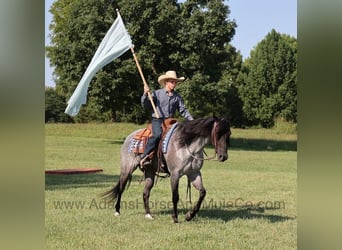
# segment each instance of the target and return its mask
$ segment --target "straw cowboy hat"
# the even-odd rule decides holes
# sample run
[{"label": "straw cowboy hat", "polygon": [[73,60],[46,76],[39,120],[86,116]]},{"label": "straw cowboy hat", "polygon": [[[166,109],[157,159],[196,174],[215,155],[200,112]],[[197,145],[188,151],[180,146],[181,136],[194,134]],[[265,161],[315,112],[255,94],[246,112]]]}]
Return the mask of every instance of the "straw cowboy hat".
[{"label": "straw cowboy hat", "polygon": [[158,81],[161,85],[165,85],[165,81],[168,79],[173,79],[177,81],[177,82],[182,81],[186,80],[185,79],[185,77],[179,77],[178,79],[176,72],[174,71],[167,71],[165,74],[158,77]]}]

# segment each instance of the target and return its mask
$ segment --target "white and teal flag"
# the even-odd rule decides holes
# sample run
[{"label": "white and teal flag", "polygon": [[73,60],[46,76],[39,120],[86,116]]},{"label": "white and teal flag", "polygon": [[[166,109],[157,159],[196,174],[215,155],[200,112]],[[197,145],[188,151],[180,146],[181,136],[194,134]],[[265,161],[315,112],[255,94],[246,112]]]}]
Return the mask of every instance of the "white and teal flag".
[{"label": "white and teal flag", "polygon": [[65,111],[68,115],[73,116],[77,115],[80,109],[81,105],[86,104],[87,98],[87,92],[90,82],[95,74],[103,67],[112,61],[120,56],[129,49],[133,46],[130,36],[126,29],[119,13],[118,16],[108,31],[104,38],[100,44],[89,65],[86,71],[82,77],[76,88],[74,92],[68,101],[68,105]]}]

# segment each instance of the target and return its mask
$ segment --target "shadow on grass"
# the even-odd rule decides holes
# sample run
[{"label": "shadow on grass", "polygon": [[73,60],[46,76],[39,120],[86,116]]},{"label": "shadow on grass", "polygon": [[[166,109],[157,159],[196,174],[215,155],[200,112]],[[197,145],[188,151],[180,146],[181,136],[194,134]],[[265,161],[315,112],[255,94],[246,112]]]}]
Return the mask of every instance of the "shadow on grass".
[{"label": "shadow on grass", "polygon": [[106,143],[117,145],[115,144],[119,145],[122,145],[124,142],[124,140],[105,140],[105,142],[108,142]]},{"label": "shadow on grass", "polygon": [[[231,210],[217,208],[213,209],[205,208],[201,209],[194,218],[193,221],[205,219],[212,220],[221,220],[227,222],[236,219],[241,219],[245,220],[256,219],[266,220],[272,223],[282,222],[289,220],[295,220],[297,217],[284,216],[280,215],[268,214],[263,213],[266,211],[276,210],[278,209],[246,208],[242,208]],[[185,220],[184,216],[188,212],[190,208],[178,208],[178,217],[180,221]],[[154,212],[159,215],[168,216],[168,214],[171,218],[171,208]]]},{"label": "shadow on grass", "polygon": [[[65,174],[67,175],[59,174],[45,174],[45,190],[56,190],[73,188],[86,187],[98,187],[111,188],[115,184],[116,184],[119,179],[119,175],[108,175],[100,173],[84,173],[80,174]],[[132,175],[132,182],[141,180],[141,176],[137,175]]]},{"label": "shadow on grass", "polygon": [[233,210],[213,209],[201,209],[198,214],[197,213],[198,218],[205,218],[218,220],[222,220],[226,222],[236,219],[241,219],[245,220],[252,219],[260,219],[267,220],[272,223],[280,222],[289,220],[293,220],[296,218],[294,217],[285,216],[279,215],[265,214],[264,211],[268,211],[268,209],[262,211],[259,209],[240,208],[240,209]]},{"label": "shadow on grass", "polygon": [[258,139],[233,138],[231,138],[230,141],[230,148],[236,150],[243,150],[264,151],[297,151],[297,141],[295,140],[291,140],[287,141],[283,140]]}]

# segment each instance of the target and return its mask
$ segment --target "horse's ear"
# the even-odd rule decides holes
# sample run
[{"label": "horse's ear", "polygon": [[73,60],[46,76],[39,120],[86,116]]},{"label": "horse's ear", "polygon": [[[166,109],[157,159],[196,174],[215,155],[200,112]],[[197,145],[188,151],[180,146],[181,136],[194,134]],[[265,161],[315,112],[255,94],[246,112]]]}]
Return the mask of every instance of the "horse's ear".
[{"label": "horse's ear", "polygon": [[214,111],[212,116],[215,120],[219,119],[215,116],[215,112]]}]

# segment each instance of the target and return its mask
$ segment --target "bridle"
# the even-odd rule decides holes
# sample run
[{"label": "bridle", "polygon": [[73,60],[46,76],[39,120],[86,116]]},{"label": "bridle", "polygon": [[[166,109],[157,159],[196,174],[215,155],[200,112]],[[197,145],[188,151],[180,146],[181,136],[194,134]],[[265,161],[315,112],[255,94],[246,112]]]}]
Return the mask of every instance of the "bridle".
[{"label": "bridle", "polygon": [[217,147],[217,134],[216,132],[217,126],[220,121],[215,121],[211,132],[211,141],[215,149],[215,155],[216,157]]}]

